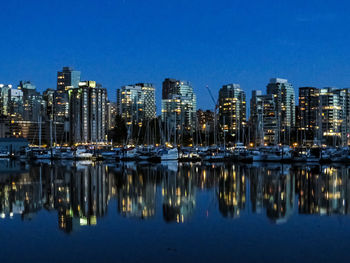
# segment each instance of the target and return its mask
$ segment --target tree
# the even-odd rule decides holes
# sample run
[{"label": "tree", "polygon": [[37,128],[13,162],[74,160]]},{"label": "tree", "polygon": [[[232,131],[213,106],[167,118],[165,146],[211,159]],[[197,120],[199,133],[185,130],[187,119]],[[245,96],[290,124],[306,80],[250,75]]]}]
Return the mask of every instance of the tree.
[{"label": "tree", "polygon": [[112,130],[110,134],[110,138],[112,139],[114,143],[120,144],[124,144],[127,138],[127,129],[125,120],[120,116],[122,115],[116,115],[115,122],[115,126]]}]

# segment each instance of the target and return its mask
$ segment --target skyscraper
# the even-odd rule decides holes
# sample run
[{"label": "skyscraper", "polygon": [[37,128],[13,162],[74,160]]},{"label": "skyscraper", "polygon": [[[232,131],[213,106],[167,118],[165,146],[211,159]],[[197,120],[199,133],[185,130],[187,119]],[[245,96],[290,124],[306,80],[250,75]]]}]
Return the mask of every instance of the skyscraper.
[{"label": "skyscraper", "polygon": [[61,136],[63,132],[63,136],[60,141],[68,142],[68,137],[70,129],[69,124],[69,101],[68,90],[72,89],[79,88],[80,76],[81,75],[80,71],[76,71],[69,67],[63,67],[62,71],[57,71],[57,89],[54,95],[54,115],[55,129],[55,133],[58,132]]},{"label": "skyscraper", "polygon": [[163,81],[162,90],[162,99],[170,99],[173,94],[179,94],[179,90],[180,82],[182,82],[174,79],[168,78],[167,78]]},{"label": "skyscraper", "polygon": [[208,132],[213,132],[214,128],[214,112],[210,110],[205,110],[198,109],[197,112],[198,127],[203,133]]},{"label": "skyscraper", "polygon": [[45,102],[46,113],[45,113],[48,119],[52,120],[53,119],[54,109],[54,100],[55,90],[51,89],[48,89],[43,92],[43,99]]},{"label": "skyscraper", "polygon": [[11,115],[18,118],[22,118],[23,112],[23,93],[21,90],[15,89],[12,88],[10,91],[10,100],[9,111]]},{"label": "skyscraper", "polygon": [[350,134],[349,133],[349,107],[350,101],[349,90],[347,89],[321,88],[320,91],[320,109],[319,107],[320,115],[320,133],[319,138],[321,138],[323,143],[328,145],[337,146],[347,146]]},{"label": "skyscraper", "polygon": [[123,86],[122,88],[117,90],[117,102],[118,112],[126,122],[128,126],[133,123],[142,126],[144,121],[150,120],[156,118],[155,89],[153,84],[143,83],[139,83],[134,85]]},{"label": "skyscraper", "polygon": [[118,113],[117,114],[118,110],[117,107],[117,103],[108,101],[110,102],[107,103],[107,110],[106,115],[107,113],[108,130],[113,130],[116,124],[116,117]]},{"label": "skyscraper", "polygon": [[82,72],[73,70],[73,68],[69,67],[63,67],[63,70],[58,72],[57,73],[57,90],[67,90],[71,88],[78,88],[80,80],[81,73]]},{"label": "skyscraper", "polygon": [[223,130],[233,136],[235,141],[244,141],[244,136],[243,132],[246,125],[246,97],[245,92],[241,89],[239,84],[229,84],[223,86],[219,91],[219,123]]},{"label": "skyscraper", "polygon": [[319,123],[318,124],[319,116],[320,93],[319,89],[312,87],[300,87],[299,90],[299,110],[300,114],[299,117],[299,121],[298,134],[301,139],[301,143],[304,144],[310,145],[312,146],[316,138],[318,137]]},{"label": "skyscraper", "polygon": [[288,80],[279,78],[272,78],[267,86],[267,93],[274,96],[275,103],[277,110],[277,126],[278,132],[277,130],[278,143],[290,145],[290,137],[292,129],[295,125],[295,93],[292,84],[288,83]]},{"label": "skyscraper", "polygon": [[45,105],[42,96],[39,92],[36,91],[36,86],[29,81],[20,81],[19,87],[17,88],[23,92],[23,119],[26,121],[38,122],[39,116],[42,116],[43,111]]},{"label": "skyscraper", "polygon": [[349,146],[350,144],[350,91],[349,87],[344,89],[340,89],[337,91],[342,97],[342,103],[341,101],[342,109],[342,126],[341,145],[344,146]]},{"label": "skyscraper", "polygon": [[196,125],[196,105],[197,101],[196,99],[196,95],[190,82],[171,79],[167,79],[163,82],[162,99],[162,121],[166,127],[166,131],[172,130],[181,131],[182,136],[184,133],[191,134],[195,131]]},{"label": "skyscraper", "polygon": [[278,131],[277,126],[278,111],[277,110],[276,103],[274,95],[270,94],[266,95],[262,95],[262,92],[258,90],[252,92],[252,96],[250,104],[250,110],[251,114],[250,114],[251,136],[252,134],[251,142],[253,142],[255,146],[274,145],[278,144],[277,131]]},{"label": "skyscraper", "polygon": [[106,141],[107,129],[106,108],[107,104],[107,91],[94,81],[81,81],[78,88],[69,88],[70,125],[70,143],[91,143],[102,142]]},{"label": "skyscraper", "polygon": [[5,115],[6,117],[9,113],[9,112],[10,92],[12,88],[12,85],[8,85],[0,84],[0,115]]}]

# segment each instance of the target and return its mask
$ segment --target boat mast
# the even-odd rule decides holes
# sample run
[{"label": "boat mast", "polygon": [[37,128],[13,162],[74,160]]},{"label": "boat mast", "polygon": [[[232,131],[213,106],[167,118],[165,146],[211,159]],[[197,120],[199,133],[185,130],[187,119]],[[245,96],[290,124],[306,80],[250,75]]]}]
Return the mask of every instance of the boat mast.
[{"label": "boat mast", "polygon": [[177,122],[176,115],[176,111],[174,111],[175,116],[174,127],[174,142],[176,149],[177,147]]},{"label": "boat mast", "polygon": [[41,147],[42,142],[41,138],[42,140],[41,136],[42,136],[41,132],[42,134],[41,127],[42,129],[41,117],[41,113],[38,117],[39,127],[39,147]]},{"label": "boat mast", "polygon": [[226,134],[225,123],[225,116],[223,116],[223,125],[224,139],[224,156],[226,156],[226,135],[225,132]]}]

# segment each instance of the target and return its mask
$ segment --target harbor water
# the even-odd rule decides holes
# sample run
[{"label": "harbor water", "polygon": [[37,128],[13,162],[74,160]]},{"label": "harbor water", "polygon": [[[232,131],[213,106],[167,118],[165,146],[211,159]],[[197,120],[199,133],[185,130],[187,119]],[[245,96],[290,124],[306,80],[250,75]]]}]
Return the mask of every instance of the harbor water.
[{"label": "harbor water", "polygon": [[5,262],[221,262],[349,262],[348,247],[350,236],[350,166],[328,164],[320,165],[265,163],[241,164],[206,163],[194,164],[171,162],[156,164],[79,161],[57,161],[23,162],[0,159],[0,253]]}]

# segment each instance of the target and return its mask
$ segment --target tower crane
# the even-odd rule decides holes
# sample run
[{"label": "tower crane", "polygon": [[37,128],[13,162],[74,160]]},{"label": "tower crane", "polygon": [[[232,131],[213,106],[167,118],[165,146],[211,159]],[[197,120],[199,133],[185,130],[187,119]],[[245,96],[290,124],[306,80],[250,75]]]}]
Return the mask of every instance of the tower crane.
[{"label": "tower crane", "polygon": [[217,133],[216,129],[217,131],[216,125],[217,127],[217,110],[219,105],[218,101],[215,101],[214,97],[211,91],[208,86],[207,84],[206,89],[207,89],[210,96],[214,104],[214,144],[217,145]]}]

